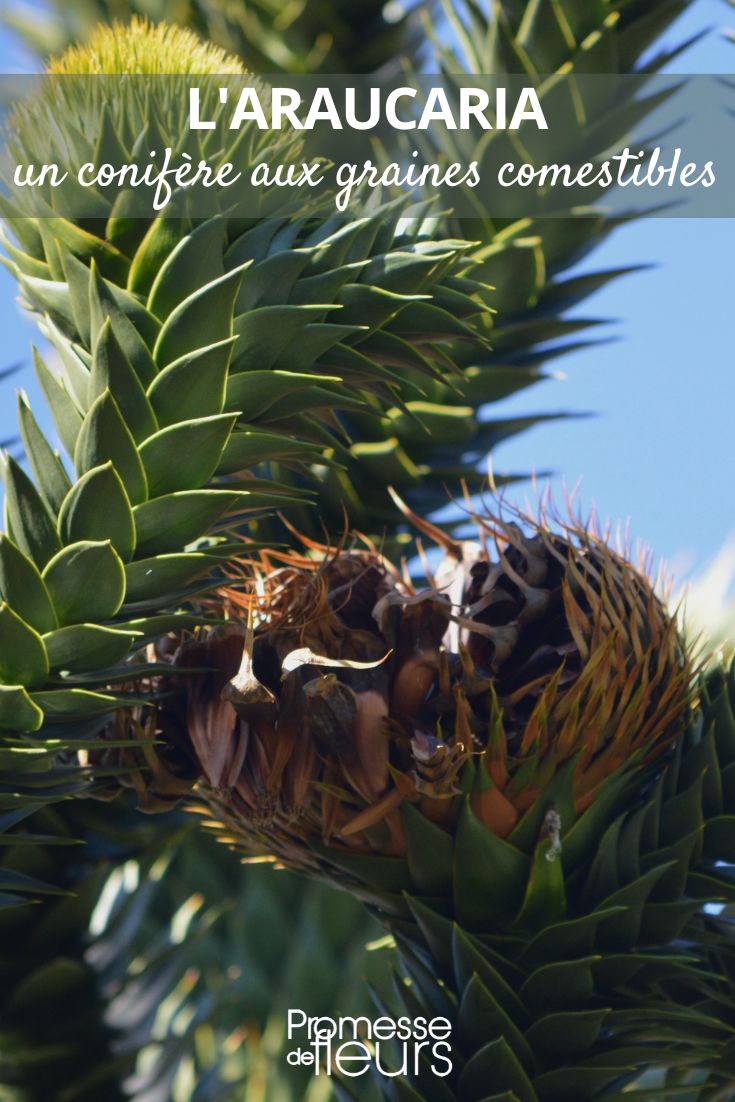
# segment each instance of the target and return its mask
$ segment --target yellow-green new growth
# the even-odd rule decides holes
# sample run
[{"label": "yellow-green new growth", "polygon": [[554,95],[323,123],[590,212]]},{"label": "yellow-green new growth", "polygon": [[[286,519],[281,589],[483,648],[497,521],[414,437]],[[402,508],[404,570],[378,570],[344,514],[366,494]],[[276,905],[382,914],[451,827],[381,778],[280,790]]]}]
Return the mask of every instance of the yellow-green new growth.
[{"label": "yellow-green new growth", "polygon": [[50,61],[47,70],[50,75],[118,75],[122,74],[153,75],[224,74],[243,75],[246,71],[240,60],[220,47],[204,42],[191,30],[163,23],[155,24],[148,19],[135,17],[128,25],[118,21],[98,26],[84,45],[70,47],[63,55]]}]

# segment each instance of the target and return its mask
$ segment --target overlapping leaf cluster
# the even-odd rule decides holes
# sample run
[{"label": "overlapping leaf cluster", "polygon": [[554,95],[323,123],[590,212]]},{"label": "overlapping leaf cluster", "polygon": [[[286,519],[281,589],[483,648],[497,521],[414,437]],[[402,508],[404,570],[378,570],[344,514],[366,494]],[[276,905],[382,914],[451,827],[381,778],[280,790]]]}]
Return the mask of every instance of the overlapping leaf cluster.
[{"label": "overlapping leaf cluster", "polygon": [[[621,218],[587,208],[585,198],[575,194],[559,209],[542,218],[472,219],[445,227],[444,233],[481,242],[472,254],[475,278],[494,287],[495,322],[484,318],[493,351],[481,348],[460,351],[461,378],[436,378],[430,383],[412,378],[402,400],[419,404],[414,417],[385,417],[379,408],[348,419],[353,447],[340,455],[350,474],[325,473],[319,500],[334,533],[341,527],[343,501],[358,526],[377,532],[386,519],[394,527],[398,519],[380,488],[389,481],[423,514],[447,504],[446,484],[457,485],[460,477],[476,488],[483,476],[486,455],[504,440],[544,420],[549,414],[508,417],[495,415],[492,405],[548,377],[545,364],[582,346],[596,320],[568,316],[568,312],[625,270],[566,276],[566,272],[620,224]],[[691,0],[622,3],[617,0],[569,0],[552,4],[545,0],[463,0],[445,6],[434,38],[431,68],[451,77],[451,73],[518,75],[535,79],[544,74],[569,75],[595,73],[611,76],[659,71],[683,46],[651,52]],[[285,29],[302,21],[323,28],[337,40],[349,25],[374,57],[344,52],[343,72],[377,69],[391,48],[405,60],[412,52],[405,39],[396,42],[367,31],[373,19],[385,17],[383,4],[339,5],[273,6],[265,4],[228,6],[228,18],[249,25],[248,46],[214,13],[206,29],[207,36],[239,50],[247,62],[263,72],[263,54],[270,60],[265,71],[317,71],[322,63],[331,72],[339,68],[306,46],[292,47]],[[604,111],[598,102],[583,133],[586,157],[599,157],[634,124],[644,119],[660,102],[659,97],[639,98],[640,85],[612,83]],[[86,14],[79,11],[74,35],[84,39],[98,17],[124,14],[103,5]],[[444,155],[455,161],[457,150],[426,147],[428,160]],[[495,158],[501,134],[486,143],[485,156]],[[193,8],[181,19],[204,31]],[[311,516],[299,516],[302,531],[312,526]],[[458,307],[447,297],[442,304],[452,313]],[[411,18],[396,24],[399,29],[415,25]]]},{"label": "overlapping leaf cluster", "polygon": [[[59,355],[59,371],[50,371],[37,355],[36,368],[73,474],[48,442],[24,399],[20,405],[21,432],[33,479],[10,457],[4,464],[7,521],[0,560],[2,724],[9,729],[37,730],[44,717],[78,719],[111,710],[113,698],[95,696],[68,679],[115,667],[161,633],[190,625],[192,619],[176,615],[186,597],[234,550],[223,533],[294,500],[319,476],[339,479],[347,506],[361,495],[342,472],[345,463],[364,464],[363,483],[371,484],[373,449],[352,445],[336,411],[370,409],[394,434],[428,432],[421,419],[423,390],[455,371],[453,348],[483,344],[474,319],[486,315],[485,289],[465,276],[464,243],[438,239],[425,212],[406,219],[406,203],[376,204],[360,218],[282,215],[242,221],[218,215],[194,222],[180,214],[146,219],[126,216],[127,191],[113,200],[98,191],[99,217],[74,220],[49,206],[46,218],[11,206],[14,242],[6,245],[25,300]],[[36,161],[44,139],[74,146],[75,164],[92,158],[102,149],[173,145],[184,124],[185,105],[176,90],[156,87],[161,118],[148,118],[143,86],[128,83],[110,109],[102,76],[88,89],[65,79],[15,120],[15,144]],[[130,31],[133,40],[150,38],[152,70],[171,66],[171,32],[153,33],[142,23]],[[56,95],[64,99],[65,132],[55,128]],[[114,46],[114,30],[100,33],[100,58]],[[237,141],[263,142],[246,128]],[[288,487],[278,480],[286,469],[294,475]],[[60,201],[48,187],[49,204]]]},{"label": "overlapping leaf cluster", "polygon": [[[702,704],[667,767],[642,790],[638,769],[623,767],[608,778],[593,805],[577,817],[558,782],[542,794],[505,841],[482,824],[471,809],[472,766],[463,777],[465,800],[459,832],[454,840],[411,807],[404,812],[408,851],[405,859],[339,856],[338,876],[348,876],[395,933],[410,982],[396,985],[394,1011],[443,1013],[454,1023],[455,1078],[439,1081],[425,1065],[410,1086],[383,1083],[388,1100],[547,1102],[675,1098],[684,1102],[712,1102],[729,1098],[735,1073],[733,1062],[733,867],[735,747],[735,669],[715,672],[702,688]],[[559,853],[552,838],[538,836],[550,802],[564,807]],[[359,1097],[345,1085],[344,1098]]]},{"label": "overlapping leaf cluster", "polygon": [[[656,73],[690,43],[656,47],[679,15],[691,5],[691,0],[622,3],[615,0],[529,0],[528,4],[510,0],[447,0],[443,8],[451,34],[436,34],[434,44],[437,67],[451,81],[452,74],[492,74],[493,78],[524,77],[531,83],[551,74],[564,78],[596,74],[594,86],[575,85],[588,121],[575,123],[571,161],[600,159],[633,125],[640,125],[661,102],[660,95],[642,96],[643,82],[617,80],[620,75]],[[544,204],[543,217],[489,218],[452,221],[453,231],[482,242],[472,254],[478,277],[493,285],[495,315],[490,339],[492,351],[471,374],[477,377],[477,391],[470,387],[466,397],[476,410],[477,432],[469,444],[462,442],[468,476],[472,482],[473,464],[502,441],[544,418],[498,419],[489,405],[549,377],[545,365],[588,344],[599,319],[568,314],[610,282],[632,269],[569,272],[628,219],[605,212],[604,205],[593,210],[583,190],[560,196],[558,189]],[[508,141],[508,132],[492,132],[473,154],[487,163],[485,171],[492,174],[504,160],[563,161],[564,135],[555,130],[553,149],[532,151],[540,135],[522,133],[520,144]],[[427,480],[423,493],[407,493],[408,499],[424,512],[442,503],[440,489]],[[451,160],[457,159],[455,146],[441,150]],[[553,97],[555,82],[541,83]],[[462,449],[454,447],[453,454],[458,460]],[[559,118],[558,103],[552,117]]]},{"label": "overlapping leaf cluster", "polygon": [[[391,410],[398,363],[427,378],[452,368],[448,352],[457,340],[476,339],[468,320],[485,309],[477,287],[462,276],[464,245],[436,240],[434,223],[422,215],[406,222],[403,205],[376,206],[355,221],[285,215],[245,223],[217,216],[195,223],[183,215],[136,221],[101,195],[98,217],[70,220],[51,207],[42,218],[14,217],[7,248],[24,296],[56,352],[52,370],[37,355],[36,369],[54,419],[57,440],[46,439],[23,397],[20,403],[21,435],[30,473],[14,459],[5,460],[6,520],[0,555],[2,618],[3,830],[8,831],[2,902],[8,906],[64,888],[79,893],[80,907],[45,905],[37,923],[12,918],[8,937],[25,941],[21,970],[35,981],[18,992],[20,958],[4,961],[9,1023],[0,1052],[14,1055],[7,1074],[29,1099],[53,1080],[56,1089],[135,1092],[127,1078],[138,1047],[151,1041],[150,1020],[101,1033],[93,1055],[75,1014],[60,1014],[60,1003],[98,1019],[115,1000],[84,960],[86,919],[102,880],[89,880],[100,854],[55,862],[41,855],[51,831],[98,842],[108,823],[126,829],[118,809],[106,809],[84,833],[62,806],[42,830],[35,813],[85,789],[90,775],[75,763],[78,750],[90,753],[114,710],[136,703],[122,686],[157,668],[145,660],[145,642],[198,624],[186,601],[212,584],[220,564],[244,545],[229,540],[230,525],[293,501],[295,488],[277,486],[275,464],[298,476],[300,496],[315,460],[321,469],[350,448],[333,411],[380,396]],[[144,103],[133,94],[113,119],[97,81],[97,99],[81,100],[72,80],[63,81],[68,115],[86,120],[69,132],[82,158],[106,148],[121,157],[151,138]],[[165,1098],[169,1074],[192,1035],[162,1047],[154,1066]],[[129,942],[115,942],[119,990],[144,999],[137,977],[127,977]],[[237,968],[250,961],[241,983],[252,993],[260,941],[236,951]],[[76,962],[50,974],[48,925]],[[269,1039],[260,1058],[239,1067],[257,1082],[272,1070]],[[363,943],[368,930],[330,900],[323,905]],[[190,1076],[188,1092],[217,1089],[203,1056],[200,1075]],[[287,952],[270,914],[274,967]],[[325,943],[313,956],[327,975],[337,976]],[[211,1017],[215,990],[208,988],[195,1013]],[[39,140],[41,110],[28,121],[28,142]],[[26,1059],[40,1037],[44,1029],[43,1059]],[[145,958],[163,987],[173,977]],[[287,956],[286,988],[294,991],[295,967]],[[26,818],[31,824],[22,861],[18,856]],[[274,902],[261,883],[256,894],[266,909]],[[212,890],[220,902],[231,889],[221,882]],[[317,988],[311,976],[302,997],[305,1004]],[[293,912],[300,893],[294,885],[286,910]],[[40,992],[53,979],[58,1001]],[[46,117],[54,116],[59,103],[45,102]],[[49,147],[33,145],[34,155],[47,157]],[[285,1090],[280,1060],[274,1082]],[[155,144],[167,138],[158,119]],[[33,1010],[38,997],[44,1000],[44,1015]],[[459,316],[446,312],[444,295]]]},{"label": "overlapping leaf cluster", "polygon": [[[60,437],[76,468],[75,482],[40,430],[28,406],[21,400],[21,430],[35,481],[10,457],[5,464],[7,529],[2,551],[3,637],[9,642],[2,675],[7,699],[6,727],[38,728],[43,710],[68,715],[66,689],[39,697],[51,672],[81,673],[120,662],[134,646],[176,625],[156,617],[177,606],[193,584],[233,551],[223,540],[194,548],[195,542],[292,499],[292,491],[257,477],[264,464],[302,465],[326,447],[332,457],[348,450],[332,421],[335,407],[357,406],[367,381],[388,387],[393,370],[384,363],[403,358],[421,375],[434,348],[434,332],[421,350],[420,318],[434,315],[440,328],[467,336],[466,324],[449,316],[438,302],[425,303],[397,287],[432,288],[457,263],[453,245],[425,245],[411,236],[395,237],[400,212],[381,209],[349,226],[322,224],[312,232],[297,223],[265,222],[228,241],[226,224],[216,218],[191,230],[179,225],[175,246],[162,258],[154,248],[171,228],[154,222],[129,267],[139,276],[154,252],[158,273],[147,293],[131,292],[106,279],[93,259],[88,267],[71,249],[64,257],[67,283],[52,279],[46,260],[34,258],[47,277],[20,275],[23,291],[46,318],[48,331],[64,358],[61,379],[35,360]],[[415,408],[391,406],[386,414],[396,428],[415,423]],[[459,288],[448,286],[445,293],[470,314],[477,307]],[[379,271],[396,291],[372,284]],[[340,323],[321,320],[340,305]],[[201,251],[207,256],[209,271],[202,270]]]}]

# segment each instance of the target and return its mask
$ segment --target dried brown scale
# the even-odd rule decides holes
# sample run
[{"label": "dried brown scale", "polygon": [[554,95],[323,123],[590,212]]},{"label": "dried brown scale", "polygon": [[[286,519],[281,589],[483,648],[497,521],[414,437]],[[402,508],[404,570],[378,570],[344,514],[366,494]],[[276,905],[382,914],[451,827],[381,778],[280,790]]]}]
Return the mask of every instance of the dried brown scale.
[{"label": "dried brown scale", "polygon": [[[644,576],[587,529],[552,531],[540,524],[478,518],[484,545],[460,546],[441,537],[448,554],[429,588],[418,591],[371,549],[287,556],[258,579],[258,623],[181,646],[178,664],[214,667],[215,673],[184,677],[185,708],[159,709],[159,733],[169,748],[185,742],[198,764],[197,795],[210,804],[214,818],[252,851],[269,852],[288,865],[313,866],[310,842],[391,855],[403,851],[400,803],[412,800],[426,816],[452,831],[458,810],[465,762],[472,754],[487,781],[470,794],[474,812],[496,833],[505,837],[565,763],[574,758],[573,794],[579,810],[588,805],[603,778],[637,753],[650,760],[671,744],[687,711],[691,671],[675,625]],[[226,596],[232,606],[248,604],[235,587]]]}]

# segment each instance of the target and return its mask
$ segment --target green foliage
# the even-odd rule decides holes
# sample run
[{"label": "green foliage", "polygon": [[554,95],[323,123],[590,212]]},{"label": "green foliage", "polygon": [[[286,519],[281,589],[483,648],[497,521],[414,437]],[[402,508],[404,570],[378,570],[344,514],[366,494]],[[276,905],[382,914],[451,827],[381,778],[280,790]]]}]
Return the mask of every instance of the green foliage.
[{"label": "green foliage", "polygon": [[243,870],[233,854],[169,816],[164,829],[119,806],[109,809],[88,801],[69,809],[38,811],[3,838],[7,869],[0,874],[3,889],[16,881],[42,901],[30,908],[9,907],[0,912],[0,932],[4,948],[0,956],[0,1083],[17,1102],[122,1100],[190,1102],[203,1096],[250,1101],[261,1088],[265,1102],[299,1102],[307,1088],[308,1072],[291,1067],[285,1059],[283,1016],[288,1006],[300,1006],[312,1014],[365,1012],[364,975],[380,980],[382,954],[364,954],[363,945],[375,933],[357,902],[326,887],[304,887],[291,875],[262,867]]},{"label": "green foliage", "polygon": [[[20,404],[21,431],[32,475],[10,457],[5,465],[7,534],[1,575],[10,653],[0,643],[0,682],[30,691],[33,704],[70,718],[99,714],[100,698],[79,692],[74,677],[85,676],[85,690],[106,687],[108,667],[118,665],[159,631],[184,629],[196,623],[185,601],[216,582],[231,530],[238,527],[273,538],[262,519],[287,504],[300,522],[318,480],[338,477],[348,499],[387,502],[386,488],[356,464],[345,419],[347,413],[376,410],[399,435],[433,416],[419,399],[458,373],[464,349],[483,348],[487,289],[467,276],[466,242],[442,238],[434,218],[402,201],[381,205],[376,199],[353,221],[322,211],[267,217],[274,195],[263,194],[261,218],[239,219],[218,215],[191,221],[181,209],[150,220],[124,216],[131,193],[112,198],[99,191],[96,218],[71,218],[50,186],[42,212],[5,203],[16,243],[6,239],[10,266],[59,361],[53,372],[36,353],[35,364],[66,458],[45,439],[24,398]],[[82,164],[102,148],[130,151],[147,143],[177,145],[185,121],[181,95],[160,93],[160,115],[150,119],[135,82],[109,89],[101,76],[85,91],[69,76],[14,113],[10,143],[19,156],[74,155]],[[296,156],[291,138],[266,149],[262,133],[207,133],[207,156],[225,155],[234,139],[249,159]],[[195,133],[191,155],[204,154]],[[127,593],[129,576],[137,580],[132,600]],[[169,616],[165,621],[141,617],[141,612]],[[421,303],[421,327],[411,312]],[[127,705],[119,693],[109,706]],[[331,517],[342,526],[341,509]]]},{"label": "green foliage", "polygon": [[[257,294],[248,297],[248,319],[236,328],[241,356],[250,360],[248,384],[264,437],[232,442],[230,455],[253,454],[260,442],[270,462],[277,462],[278,435],[328,448],[330,454],[310,467],[319,479],[319,506],[333,536],[342,528],[344,507],[357,527],[378,535],[386,525],[394,532],[400,520],[382,488],[389,482],[423,515],[447,503],[447,487],[455,493],[462,478],[475,491],[485,477],[487,454],[503,440],[540,422],[545,415],[508,419],[493,413],[493,404],[548,377],[545,365],[585,344],[595,319],[568,319],[567,312],[625,270],[567,277],[564,272],[611,233],[621,220],[592,212],[576,194],[550,218],[451,222],[430,232],[481,242],[471,253],[473,279],[493,287],[494,318],[484,313],[481,332],[488,342],[455,347],[453,357],[462,374],[425,371],[426,334],[440,316],[404,300],[399,316],[381,327],[391,335],[371,342],[401,385],[387,403],[375,374],[370,385],[374,398],[358,410],[352,405],[366,347],[358,334],[347,335],[301,364],[305,317]],[[454,33],[436,33],[431,68],[445,72],[536,75],[540,72],[620,73],[656,71],[680,48],[641,62],[690,0],[658,0],[653,4],[621,4],[612,0],[566,0],[558,4],[463,0],[445,6],[443,17]],[[248,26],[255,71],[318,71],[323,60],[306,46],[295,49],[300,62],[294,63],[289,32],[301,23],[315,25],[338,40],[350,24],[361,42],[377,42],[365,29],[382,5],[372,3],[283,5],[264,0],[256,5],[228,5],[227,17]],[[376,259],[361,279],[339,284],[337,295],[302,298],[291,258],[275,255],[250,272],[290,282],[294,291],[281,303],[336,302],[342,307],[329,323],[364,325],[380,307],[380,296],[367,294],[364,282],[404,296],[420,292],[420,263],[430,272],[431,260],[394,256],[389,267]],[[590,133],[590,158],[602,154],[614,133],[647,116],[658,101],[632,103],[633,89],[622,103],[617,96]],[[339,421],[348,434],[309,435],[301,413],[310,420],[319,404],[338,391],[343,399]],[[472,311],[465,295],[485,297],[482,287],[459,286],[449,279],[434,294],[435,306],[464,320]],[[208,25],[205,33],[231,48],[245,49],[230,25],[218,20]],[[314,293],[339,280],[345,258],[331,271],[310,265]],[[86,11],[75,4],[77,38],[99,17],[112,14],[104,5]],[[310,509],[292,509],[291,518],[302,531],[321,537],[316,515]],[[150,289],[144,260],[134,259],[128,288],[139,294]],[[158,13],[203,29],[197,6]],[[363,69],[353,44],[341,68],[352,73]],[[161,399],[176,404],[174,378],[161,382]],[[204,247],[193,243],[175,265],[177,287],[181,265]],[[281,412],[281,425],[270,424],[261,405],[263,387],[270,413]],[[230,409],[245,406],[240,388],[233,383]],[[85,245],[88,254],[110,256],[99,240]],[[278,476],[293,483],[291,454]],[[152,230],[150,243],[154,254],[166,234]],[[392,42],[396,57],[408,58],[405,41]],[[188,362],[181,365],[180,378],[189,380],[195,371]],[[484,156],[495,157],[498,134],[487,145]],[[294,380],[298,370],[325,378]],[[148,303],[156,314],[160,295],[153,294]],[[290,378],[275,376],[286,363]],[[283,343],[274,343],[275,328],[283,335]],[[438,151],[427,147],[430,161]],[[363,251],[349,260],[366,259]]]},{"label": "green foliage", "polygon": [[[539,833],[538,825],[551,807],[561,808],[558,795],[544,790],[507,840],[500,840],[466,808],[455,843],[412,808],[406,814],[407,862],[340,855],[332,875],[350,878],[395,935],[407,978],[397,982],[386,1012],[443,1014],[453,1022],[454,1077],[441,1080],[423,1070],[409,1078],[417,1097],[432,1102],[478,1102],[486,1098],[541,1102],[676,1098],[696,1102],[728,1098],[733,1079],[733,1025],[735,821],[730,813],[735,793],[735,666],[711,673],[701,687],[702,704],[664,767],[647,771],[632,761],[606,779],[595,801],[578,815],[561,813],[560,850]],[[391,1102],[403,1096],[389,1083],[383,1093]],[[329,868],[329,849],[318,850],[324,869]]]},{"label": "green foliage", "polygon": [[[272,538],[262,519],[287,504],[306,510],[316,481],[325,471],[341,480],[351,500],[387,501],[385,486],[356,469],[344,417],[355,411],[376,411],[400,436],[432,415],[415,397],[458,372],[463,347],[482,347],[486,289],[466,276],[465,243],[441,238],[425,207],[409,214],[406,202],[373,203],[353,221],[322,212],[244,220],[215,215],[195,221],[168,213],[153,220],[123,217],[130,192],[112,199],[98,192],[99,217],[73,220],[53,212],[59,197],[48,188],[49,218],[6,204],[17,243],[5,240],[22,295],[59,357],[55,372],[35,353],[36,370],[67,457],[62,459],[42,433],[24,397],[20,402],[21,431],[31,475],[10,456],[5,463],[6,525],[0,582],[4,631],[0,649],[0,683],[30,692],[31,706],[52,711],[55,719],[99,714],[100,699],[76,692],[75,676],[84,675],[86,690],[107,685],[106,668],[117,666],[159,632],[192,626],[186,599],[216,583],[218,565],[234,553],[230,532],[237,526]],[[128,151],[147,141],[175,145],[184,122],[181,96],[161,94],[161,118],[148,119],[139,86],[126,84],[108,99],[98,77],[89,98],[71,78],[58,81],[63,111],[45,87],[30,110],[17,110],[11,141],[19,156],[60,155],[68,143],[83,163],[105,141]],[[247,130],[234,141],[251,145],[249,156],[256,158],[264,138]],[[229,149],[233,136],[225,130],[206,136],[210,158],[214,140]],[[291,138],[267,155],[293,156]],[[420,303],[423,331],[415,332],[412,310]],[[264,215],[274,198],[263,195]]]},{"label": "green foliage", "polygon": [[[421,271],[420,293],[440,282],[458,261],[455,246],[424,241],[423,230],[399,231],[400,208],[380,209],[350,226],[327,222],[307,228],[281,220],[258,224],[230,238],[224,221],[203,224],[217,244],[216,267],[236,266],[179,302],[166,319],[157,318],[132,297],[128,315],[110,307],[110,287],[92,263],[88,269],[69,255],[68,268],[76,264],[74,285],[54,284],[54,305],[45,297],[44,280],[19,277],[24,291],[43,314],[48,335],[65,357],[63,373],[57,377],[36,357],[38,374],[49,398],[59,435],[74,462],[76,477],[57,489],[64,466],[50,447],[34,450],[35,482],[10,458],[5,466],[7,530],[0,583],[5,601],[17,600],[40,627],[69,627],[101,620],[111,630],[128,630],[143,594],[148,609],[176,612],[195,577],[205,590],[209,568],[232,551],[221,531],[293,500],[294,490],[272,481],[287,468],[301,471],[300,485],[326,445],[326,464],[350,460],[349,448],[332,411],[340,406],[355,406],[367,383],[389,400],[395,389],[391,347],[398,342],[418,377],[426,374],[432,347],[410,349],[399,335],[401,311],[414,297],[405,293],[381,328],[366,335],[356,320],[382,292],[364,280],[363,255],[381,256],[387,268],[413,252]],[[35,631],[8,608],[6,618],[27,638],[3,673],[3,682],[38,690],[50,663],[55,677],[102,668],[105,662],[65,661],[70,633],[49,658]],[[188,397],[187,378],[204,363],[222,381],[209,392],[207,415],[191,418],[184,402],[176,420],[176,393]],[[274,288],[256,272],[271,259],[293,255],[298,248],[300,274]],[[201,230],[179,223],[180,238],[160,272],[152,294],[159,294],[177,253],[201,237]],[[310,306],[304,299],[325,297],[324,273],[336,274],[333,305]],[[222,321],[208,309],[200,317],[200,301],[209,286],[216,295]],[[74,319],[73,297],[92,304],[83,324]],[[67,288],[69,309],[60,330],[59,301],[59,288]],[[219,287],[234,271],[239,292],[223,297]],[[323,319],[335,308],[346,323],[336,327]],[[136,369],[121,345],[125,336],[139,361]],[[131,602],[124,591],[130,576],[138,580]],[[172,556],[179,555],[180,582],[171,574]],[[480,308],[467,296],[468,316]],[[341,294],[354,290],[352,307]],[[270,305],[275,292],[286,305]],[[186,565],[186,553],[198,555]]]},{"label": "green foliage", "polygon": [[[407,478],[402,490],[414,509],[424,513],[447,503],[441,482],[462,475],[477,486],[476,465],[505,438],[532,425],[536,418],[519,425],[494,416],[489,404],[549,377],[545,365],[590,343],[598,318],[568,318],[568,311],[631,269],[605,270],[581,276],[566,272],[605,240],[627,218],[590,210],[583,195],[577,193],[541,218],[449,220],[450,232],[482,243],[472,253],[475,277],[494,286],[494,315],[488,335],[491,349],[466,368],[464,394],[442,398],[449,404],[460,403],[474,407],[474,432],[470,443],[463,438],[443,450],[441,461],[428,457],[432,475],[413,488]],[[434,33],[434,66],[448,78],[459,73],[538,77],[550,73],[640,74],[658,71],[689,43],[651,54],[651,49],[693,0],[656,0],[644,3],[621,3],[616,0],[562,0],[558,3],[508,0],[445,0],[442,12],[453,33]],[[613,133],[624,134],[631,122],[643,122],[660,100],[640,97],[641,84],[620,85],[604,111],[597,103],[589,139],[589,160],[608,150]],[[508,136],[496,131],[481,149],[465,150],[492,166],[504,159],[499,150]],[[418,464],[423,458],[419,450],[411,455]]]}]

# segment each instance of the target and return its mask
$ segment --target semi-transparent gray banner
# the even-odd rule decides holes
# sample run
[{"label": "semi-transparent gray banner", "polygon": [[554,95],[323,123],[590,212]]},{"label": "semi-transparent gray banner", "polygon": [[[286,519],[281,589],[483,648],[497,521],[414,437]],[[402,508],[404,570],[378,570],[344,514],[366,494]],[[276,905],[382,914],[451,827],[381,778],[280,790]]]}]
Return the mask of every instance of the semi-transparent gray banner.
[{"label": "semi-transparent gray banner", "polygon": [[454,211],[458,216],[500,219],[563,217],[569,210],[662,216],[735,217],[735,77],[577,75],[494,79],[475,75],[404,77],[380,85],[358,77],[98,76],[0,77],[2,112],[1,205],[5,217],[56,217],[72,222],[173,216],[208,216],[219,211],[241,218],[328,211],[356,215],[380,195]]}]

